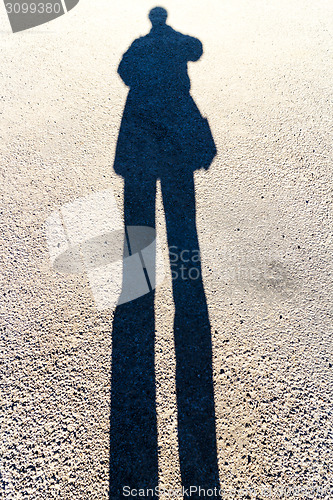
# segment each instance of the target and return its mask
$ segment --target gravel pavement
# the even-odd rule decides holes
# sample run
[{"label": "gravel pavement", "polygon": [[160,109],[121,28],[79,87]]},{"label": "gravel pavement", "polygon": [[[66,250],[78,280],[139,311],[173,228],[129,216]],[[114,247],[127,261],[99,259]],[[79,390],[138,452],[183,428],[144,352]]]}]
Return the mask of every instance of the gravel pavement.
[{"label": "gravel pavement", "polygon": [[[213,361],[219,469],[224,498],[332,498],[332,256],[333,4],[327,0],[206,0],[165,0],[171,27],[201,39],[205,53],[199,62],[190,64],[192,93],[203,115],[208,117],[219,153],[208,172],[196,172],[197,220],[205,288],[213,336]],[[2,179],[0,257],[1,269],[0,362],[1,378],[0,497],[9,500],[31,499],[102,500],[108,498],[112,324],[114,309],[97,310],[85,275],[63,274],[51,268],[44,223],[54,210],[79,198],[111,188],[121,211],[123,181],[112,170],[118,132],[127,91],[116,71],[120,58],[132,41],[149,30],[148,11],[157,4],[144,0],[81,2],[69,13],[43,26],[12,35],[4,8],[0,9],[1,32],[0,107],[1,118],[0,175]],[[156,361],[159,456],[159,479],[161,488],[176,490],[181,487],[178,454],[171,278],[169,273],[156,292]],[[167,251],[162,202],[158,195],[158,231],[167,263]]]}]

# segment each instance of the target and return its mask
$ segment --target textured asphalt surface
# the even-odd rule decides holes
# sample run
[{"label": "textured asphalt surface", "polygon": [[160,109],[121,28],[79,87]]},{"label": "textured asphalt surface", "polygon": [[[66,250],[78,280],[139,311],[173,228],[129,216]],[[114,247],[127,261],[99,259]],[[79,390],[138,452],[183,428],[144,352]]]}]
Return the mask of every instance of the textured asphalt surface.
[{"label": "textured asphalt surface", "polygon": [[[208,117],[219,152],[209,171],[196,173],[197,223],[202,255],[203,276],[212,328],[216,417],[220,478],[225,498],[332,498],[332,151],[333,5],[328,1],[275,0],[165,1],[171,27],[201,39],[205,53],[199,62],[190,64],[192,93],[203,115]],[[0,72],[1,152],[1,315],[0,319],[1,363],[0,497],[9,500],[31,499],[102,500],[108,497],[110,392],[113,310],[97,311],[85,275],[64,275],[51,269],[44,227],[48,216],[64,204],[111,187],[122,210],[122,180],[112,169],[119,126],[127,92],[116,72],[120,58],[133,40],[149,31],[148,12],[155,4],[147,0],[118,2],[81,0],[77,8],[49,24],[15,35],[11,33],[4,8],[0,9],[1,68]],[[175,362],[172,327],[173,309],[169,276],[156,292],[156,365],[160,487],[176,491],[180,486],[176,423]],[[158,201],[158,230],[167,255],[162,203]]]}]

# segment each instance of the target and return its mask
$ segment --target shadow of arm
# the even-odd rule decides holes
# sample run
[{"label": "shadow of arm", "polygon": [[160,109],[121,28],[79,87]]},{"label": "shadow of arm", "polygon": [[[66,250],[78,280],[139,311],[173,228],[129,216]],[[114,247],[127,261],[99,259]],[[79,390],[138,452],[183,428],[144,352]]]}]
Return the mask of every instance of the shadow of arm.
[{"label": "shadow of arm", "polygon": [[203,48],[202,44],[200,40],[189,36],[187,36],[185,41],[188,51],[188,60],[193,62],[199,60],[203,53]]}]

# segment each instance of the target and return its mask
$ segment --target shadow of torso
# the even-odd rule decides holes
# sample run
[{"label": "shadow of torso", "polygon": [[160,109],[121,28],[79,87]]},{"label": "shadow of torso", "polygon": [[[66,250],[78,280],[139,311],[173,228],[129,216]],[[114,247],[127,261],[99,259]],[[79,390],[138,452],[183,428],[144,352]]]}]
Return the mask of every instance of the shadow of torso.
[{"label": "shadow of torso", "polygon": [[202,55],[202,43],[197,39],[177,32],[167,25],[153,29],[145,36],[135,40],[123,57],[118,70],[119,75],[130,89],[125,108],[119,134],[114,167],[116,173],[125,177],[138,173],[143,173],[157,177],[174,175],[180,170],[194,171],[199,168],[208,168],[216,153],[215,145],[206,119],[202,117],[190,93],[190,81],[187,70],[188,61],[197,61]]}]

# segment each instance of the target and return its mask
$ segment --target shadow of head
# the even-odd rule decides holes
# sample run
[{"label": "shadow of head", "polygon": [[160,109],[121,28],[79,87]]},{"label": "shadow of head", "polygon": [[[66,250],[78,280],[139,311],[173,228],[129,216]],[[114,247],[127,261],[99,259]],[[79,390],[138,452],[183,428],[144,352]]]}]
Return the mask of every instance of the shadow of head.
[{"label": "shadow of head", "polygon": [[167,11],[162,7],[154,7],[149,13],[149,18],[151,22],[153,27],[157,27],[165,25],[168,15]]}]

